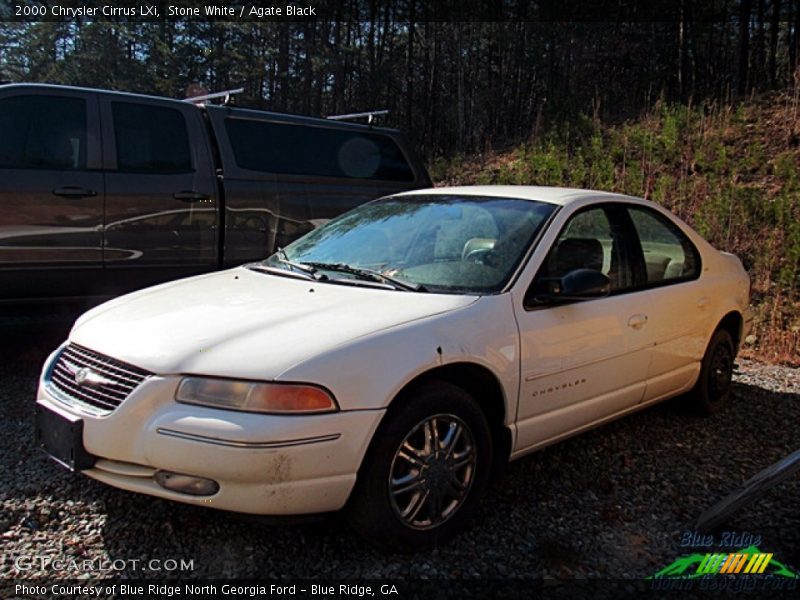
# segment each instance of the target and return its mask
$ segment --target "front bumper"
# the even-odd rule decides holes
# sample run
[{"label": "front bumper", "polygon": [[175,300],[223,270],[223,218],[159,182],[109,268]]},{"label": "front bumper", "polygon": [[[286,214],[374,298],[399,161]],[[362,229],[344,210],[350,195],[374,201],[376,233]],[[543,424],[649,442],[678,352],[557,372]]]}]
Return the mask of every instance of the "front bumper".
[{"label": "front bumper", "polygon": [[[87,414],[63,401],[49,386],[44,376],[40,382],[36,403],[65,416],[80,417],[84,424],[83,440],[86,450],[97,458],[94,466],[82,472],[93,478],[119,488],[187,503],[252,514],[275,515],[310,514],[337,510],[344,506],[355,482],[358,469],[384,411],[346,411],[328,414],[280,416],[237,412],[176,403],[173,399],[180,377],[154,377],[146,380],[113,412],[105,416]],[[164,489],[153,478],[158,469],[211,479],[219,483],[219,490],[211,496],[194,496]]]}]

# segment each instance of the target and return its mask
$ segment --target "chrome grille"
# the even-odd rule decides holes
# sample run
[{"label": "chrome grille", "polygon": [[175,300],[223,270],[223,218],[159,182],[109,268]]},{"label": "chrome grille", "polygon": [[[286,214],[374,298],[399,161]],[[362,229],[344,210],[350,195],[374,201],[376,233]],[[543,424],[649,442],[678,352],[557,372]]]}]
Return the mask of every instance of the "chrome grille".
[{"label": "chrome grille", "polygon": [[[61,351],[50,372],[49,379],[51,385],[69,403],[88,410],[89,412],[106,414],[111,412],[120,405],[137,386],[153,373],[97,353],[75,344],[70,344]],[[84,369],[91,370],[89,383],[78,384],[79,373],[88,374]]]}]

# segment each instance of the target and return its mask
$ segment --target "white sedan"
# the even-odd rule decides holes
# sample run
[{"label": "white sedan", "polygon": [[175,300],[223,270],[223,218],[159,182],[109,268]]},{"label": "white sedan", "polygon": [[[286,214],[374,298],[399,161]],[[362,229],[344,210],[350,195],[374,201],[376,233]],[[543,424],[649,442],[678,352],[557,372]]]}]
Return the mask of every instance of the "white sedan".
[{"label": "white sedan", "polygon": [[504,462],[686,391],[700,413],[717,411],[729,394],[735,354],[750,327],[749,278],[736,256],[715,250],[683,222],[652,202],[623,195],[574,189],[494,186],[419,190],[373,201],[329,222],[262,262],[160,285],[112,300],[82,315],[65,343],[46,361],[38,391],[36,436],[46,451],[64,465],[118,488],[193,504],[253,514],[293,515],[345,510],[351,525],[376,545],[395,549],[422,549],[447,540],[473,514],[493,472]]}]

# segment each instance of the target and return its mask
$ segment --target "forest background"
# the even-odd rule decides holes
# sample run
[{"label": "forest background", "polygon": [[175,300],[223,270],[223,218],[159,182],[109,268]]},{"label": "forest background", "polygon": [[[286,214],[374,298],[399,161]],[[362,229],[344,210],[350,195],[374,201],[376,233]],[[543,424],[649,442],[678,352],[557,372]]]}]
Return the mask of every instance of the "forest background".
[{"label": "forest background", "polygon": [[[382,123],[400,128],[424,156],[435,183],[502,183],[573,186],[618,191],[655,200],[677,213],[719,248],[739,254],[751,274],[757,327],[744,345],[745,354],[769,361],[800,365],[800,0],[710,0],[638,3],[603,1],[583,10],[570,4],[525,0],[490,0],[467,9],[417,0],[344,0],[323,4],[316,17],[298,21],[178,19],[167,17],[167,2],[156,2],[161,18],[85,18],[14,21],[11,1],[0,0],[0,66],[0,81],[56,83],[130,91],[180,98],[199,86],[210,92],[245,87],[234,99],[237,105],[318,116],[382,109],[391,111]],[[206,3],[187,0],[170,4],[203,7]]]}]

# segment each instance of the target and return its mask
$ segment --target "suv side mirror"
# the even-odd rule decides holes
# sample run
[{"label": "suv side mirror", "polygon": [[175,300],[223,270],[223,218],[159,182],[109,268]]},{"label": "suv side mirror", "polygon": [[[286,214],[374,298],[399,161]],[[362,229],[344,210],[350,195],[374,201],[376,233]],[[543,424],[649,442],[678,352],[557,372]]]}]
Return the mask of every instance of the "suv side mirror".
[{"label": "suv side mirror", "polygon": [[535,286],[536,291],[532,288],[529,301],[525,303],[529,305],[546,304],[588,300],[606,296],[610,293],[610,279],[598,270],[581,268],[571,271],[560,278],[554,278],[542,279],[539,286]]}]

